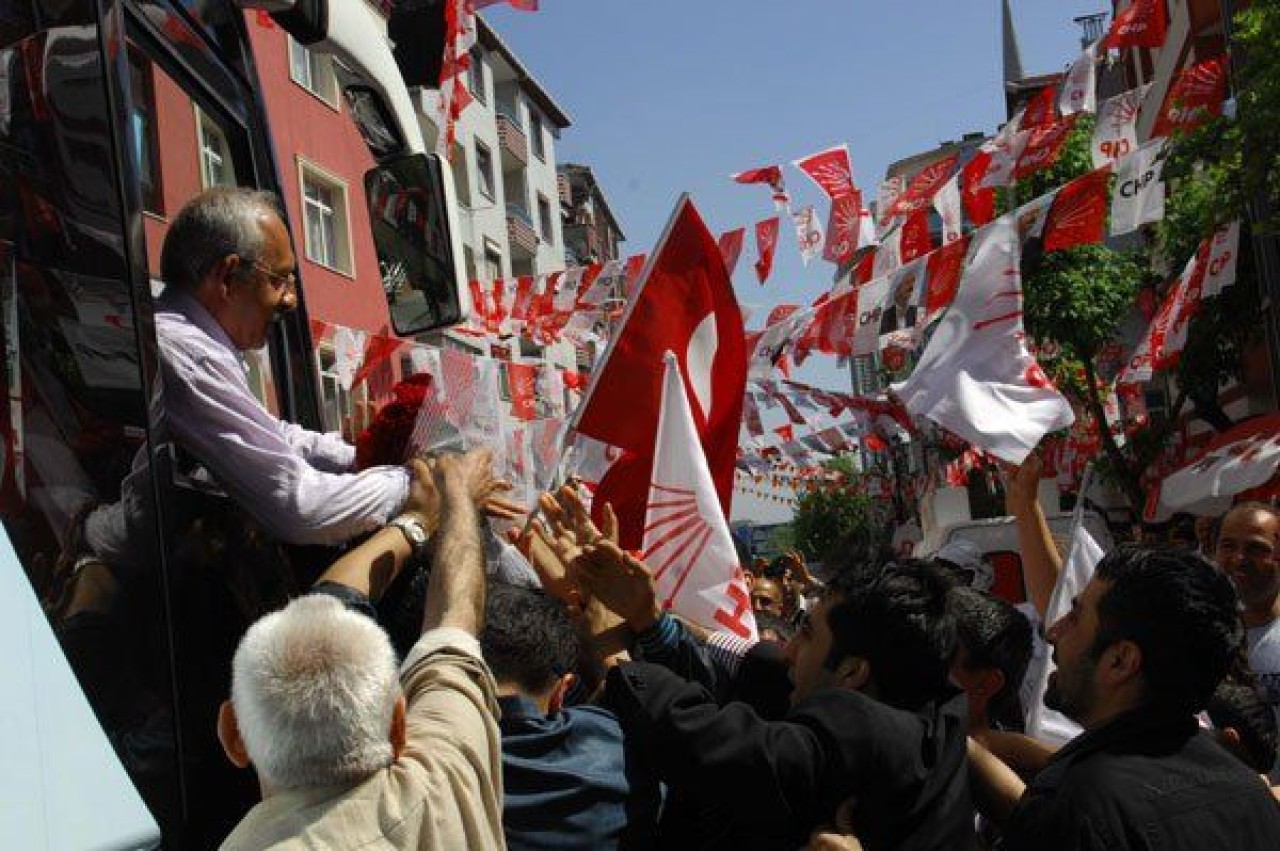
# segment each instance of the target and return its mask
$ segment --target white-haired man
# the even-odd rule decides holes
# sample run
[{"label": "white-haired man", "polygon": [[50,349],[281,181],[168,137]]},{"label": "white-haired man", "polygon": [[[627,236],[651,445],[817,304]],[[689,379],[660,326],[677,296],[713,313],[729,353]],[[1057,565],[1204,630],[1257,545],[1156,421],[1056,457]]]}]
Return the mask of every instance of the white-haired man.
[{"label": "white-haired man", "polygon": [[[396,675],[396,657],[386,634],[370,619],[346,608],[334,597],[311,594],[258,621],[245,635],[234,657],[232,695],[219,714],[219,736],[230,759],[240,767],[254,766],[264,795],[226,840],[222,849],[381,848],[410,849],[486,849],[503,847],[501,751],[494,682],[475,639],[484,621],[485,575],[474,498],[492,486],[491,453],[481,450],[461,456],[443,456],[434,462],[434,480],[441,499],[441,521],[421,636]],[[392,571],[409,558],[413,544],[399,528],[389,526],[337,562],[322,578],[366,592],[378,575]]]}]

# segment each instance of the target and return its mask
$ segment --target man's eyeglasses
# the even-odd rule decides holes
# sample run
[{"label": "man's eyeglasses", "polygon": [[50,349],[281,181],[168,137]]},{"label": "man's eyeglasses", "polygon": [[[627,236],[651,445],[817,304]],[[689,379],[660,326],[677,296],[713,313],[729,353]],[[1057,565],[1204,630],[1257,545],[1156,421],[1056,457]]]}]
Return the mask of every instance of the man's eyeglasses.
[{"label": "man's eyeglasses", "polygon": [[296,284],[296,270],[290,270],[287,272],[275,272],[265,266],[259,261],[253,263],[253,268],[268,277],[268,278],[277,289],[288,285]]}]

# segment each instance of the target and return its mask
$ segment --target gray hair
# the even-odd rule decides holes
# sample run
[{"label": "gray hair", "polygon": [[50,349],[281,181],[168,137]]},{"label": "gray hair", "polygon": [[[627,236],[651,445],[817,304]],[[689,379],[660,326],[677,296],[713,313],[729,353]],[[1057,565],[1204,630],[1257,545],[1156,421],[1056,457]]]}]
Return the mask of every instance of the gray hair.
[{"label": "gray hair", "polygon": [[336,598],[316,594],[298,598],[282,609],[260,619],[247,631],[235,653],[232,670],[232,701],[244,746],[263,783],[276,790],[354,783],[393,763],[393,754],[389,736],[394,706],[400,693],[395,653],[385,632],[371,619],[346,609]]},{"label": "gray hair", "polygon": [[262,255],[264,240],[259,220],[264,213],[279,215],[278,201],[274,194],[266,191],[232,187],[215,187],[190,198],[170,224],[162,249],[161,274],[167,284],[192,290],[228,255],[237,254],[249,265],[258,262]]}]

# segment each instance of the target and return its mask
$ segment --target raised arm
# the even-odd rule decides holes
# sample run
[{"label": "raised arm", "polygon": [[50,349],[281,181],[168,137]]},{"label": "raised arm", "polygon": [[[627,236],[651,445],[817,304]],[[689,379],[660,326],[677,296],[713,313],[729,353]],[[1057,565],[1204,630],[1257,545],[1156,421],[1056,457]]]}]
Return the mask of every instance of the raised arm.
[{"label": "raised arm", "polygon": [[1060,558],[1037,494],[1039,482],[1043,475],[1043,463],[1037,455],[1031,454],[1021,466],[1007,466],[1004,471],[1006,495],[1006,511],[1015,518],[1024,577],[1029,598],[1042,620],[1046,617],[1048,603],[1062,567]]},{"label": "raised arm", "polygon": [[434,460],[435,484],[441,499],[441,518],[423,622],[423,632],[442,627],[456,628],[477,636],[484,622],[485,590],[485,569],[475,497],[493,488],[492,453],[487,449],[477,449],[462,455],[444,455]]}]

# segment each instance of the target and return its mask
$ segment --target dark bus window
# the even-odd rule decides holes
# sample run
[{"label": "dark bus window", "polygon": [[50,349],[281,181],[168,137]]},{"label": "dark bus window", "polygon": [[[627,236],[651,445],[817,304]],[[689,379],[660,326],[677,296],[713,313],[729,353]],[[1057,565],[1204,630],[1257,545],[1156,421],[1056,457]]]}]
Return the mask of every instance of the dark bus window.
[{"label": "dark bus window", "polygon": [[81,0],[18,3],[0,33],[0,83],[7,108],[0,118],[0,314],[5,356],[5,405],[0,406],[0,431],[6,458],[0,496],[0,518],[84,691],[119,758],[159,823],[171,826],[181,818],[180,779],[162,561],[159,557],[147,439],[149,423],[136,328],[133,275],[125,254],[127,218],[120,205],[120,172],[113,141],[113,112],[107,97],[94,3]]}]

